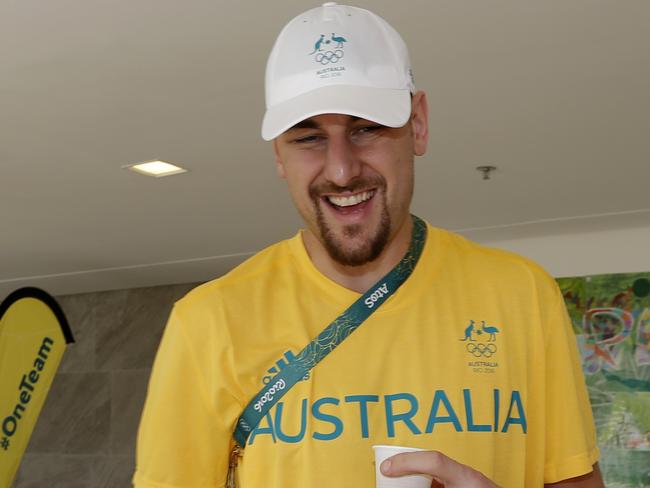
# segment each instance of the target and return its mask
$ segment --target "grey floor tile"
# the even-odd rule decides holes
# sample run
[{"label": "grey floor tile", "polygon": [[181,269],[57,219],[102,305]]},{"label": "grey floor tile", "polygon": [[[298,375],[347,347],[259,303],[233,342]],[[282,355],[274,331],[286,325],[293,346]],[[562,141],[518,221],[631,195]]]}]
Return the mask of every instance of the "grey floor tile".
[{"label": "grey floor tile", "polygon": [[70,326],[75,342],[68,345],[59,368],[59,372],[88,372],[94,370],[95,336],[94,314],[98,293],[84,294],[61,296],[56,298],[62,309]]},{"label": "grey floor tile", "polygon": [[117,291],[106,292],[98,294],[98,298],[94,313],[95,337],[95,370],[107,370],[112,369],[111,363],[116,362],[110,360],[114,354],[120,355],[119,346],[122,339],[116,341],[114,336],[121,337],[120,331],[122,331],[125,319],[128,300],[130,294],[129,290],[121,290]]},{"label": "grey floor tile", "polygon": [[129,290],[121,322],[112,321],[105,317],[97,322],[96,358],[98,369],[103,370],[138,369],[151,367],[170,311],[174,302],[196,285],[193,284],[179,285],[144,288]]},{"label": "grey floor tile", "polygon": [[130,457],[111,456],[98,459],[93,468],[93,488],[132,488],[132,479],[134,472],[134,460]]},{"label": "grey floor tile", "polygon": [[51,455],[41,454],[25,454],[12,487],[17,488],[93,488],[93,464],[89,456],[70,456],[55,454]]},{"label": "grey floor tile", "polygon": [[33,433],[28,449],[29,453],[88,454],[107,453],[109,442],[110,418],[110,376],[106,373],[63,373],[56,376]]},{"label": "grey floor tile", "polygon": [[138,371],[124,371],[112,373],[111,423],[110,442],[110,453],[114,455],[127,456],[134,459],[137,431],[146,394],[146,390],[151,370],[140,370]]}]

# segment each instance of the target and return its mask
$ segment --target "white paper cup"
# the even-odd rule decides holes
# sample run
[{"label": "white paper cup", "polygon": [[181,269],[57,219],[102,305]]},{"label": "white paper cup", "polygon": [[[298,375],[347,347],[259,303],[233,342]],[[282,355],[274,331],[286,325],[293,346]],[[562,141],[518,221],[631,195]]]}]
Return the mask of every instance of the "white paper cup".
[{"label": "white paper cup", "polygon": [[410,475],[399,477],[387,477],[382,474],[380,470],[381,463],[386,459],[394,455],[405,452],[411,452],[422,451],[423,449],[399,446],[379,445],[373,446],[375,455],[376,475],[376,488],[430,488],[433,477],[426,475]]}]

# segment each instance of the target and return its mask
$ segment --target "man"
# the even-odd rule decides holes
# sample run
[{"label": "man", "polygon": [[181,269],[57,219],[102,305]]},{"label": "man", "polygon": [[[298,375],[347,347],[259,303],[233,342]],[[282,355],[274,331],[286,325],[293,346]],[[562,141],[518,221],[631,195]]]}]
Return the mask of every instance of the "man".
[{"label": "man", "polygon": [[[266,79],[267,110],[262,127],[263,138],[273,141],[278,174],[284,179],[307,228],[293,238],[266,249],[224,277],[197,288],[175,305],[156,359],[139,434],[137,470],[134,479],[136,488],[184,488],[225,486],[234,431],[241,413],[264,385],[273,385],[284,369],[299,363],[295,356],[330,323],[406,258],[413,271],[397,291],[380,286],[365,302],[370,309],[385,294],[390,296],[347,338],[291,388],[250,431],[234,476],[241,487],[371,487],[376,479],[371,445],[388,444],[422,448],[419,452],[397,455],[380,465],[384,475],[429,474],[433,486],[468,487],[565,485],[579,487],[601,486],[593,423],[575,345],[562,300],[554,281],[532,262],[504,252],[484,248],[448,232],[428,226],[409,215],[414,179],[414,157],[425,154],[428,137],[428,108],[425,94],[414,89],[407,49],[398,32],[370,11],[329,3],[295,17],[281,32],[268,60]],[[411,257],[422,230],[426,239],[418,260]]]}]

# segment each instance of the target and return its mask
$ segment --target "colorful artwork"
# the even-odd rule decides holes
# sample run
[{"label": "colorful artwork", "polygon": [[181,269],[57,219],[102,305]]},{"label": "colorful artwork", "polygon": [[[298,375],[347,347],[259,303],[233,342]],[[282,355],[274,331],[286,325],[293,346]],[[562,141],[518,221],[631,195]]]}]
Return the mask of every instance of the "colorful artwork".
[{"label": "colorful artwork", "polygon": [[650,273],[634,273],[558,279],[573,325],[581,355],[596,424],[599,444],[602,456],[600,464],[607,488],[627,488],[650,487]]}]

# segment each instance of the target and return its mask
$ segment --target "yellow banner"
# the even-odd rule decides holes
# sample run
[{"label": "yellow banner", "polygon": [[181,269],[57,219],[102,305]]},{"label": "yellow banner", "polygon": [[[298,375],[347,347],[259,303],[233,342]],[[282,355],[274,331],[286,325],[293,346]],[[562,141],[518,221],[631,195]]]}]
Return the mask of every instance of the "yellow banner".
[{"label": "yellow banner", "polygon": [[23,288],[14,292],[0,304],[0,487],[10,487],[17,470],[67,344],[73,342],[73,338],[62,310],[53,298],[45,292],[36,288]]}]

